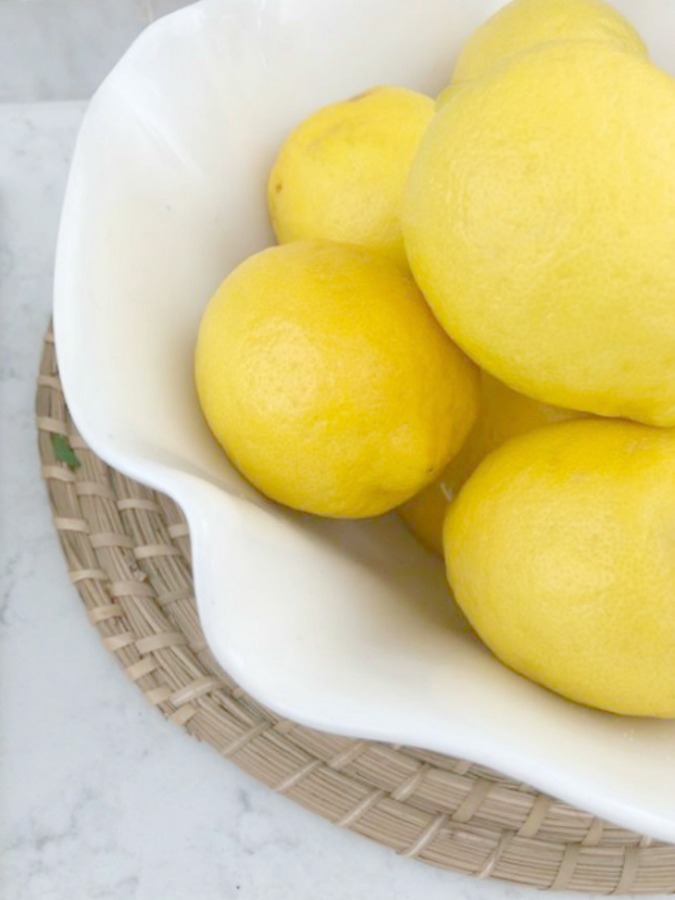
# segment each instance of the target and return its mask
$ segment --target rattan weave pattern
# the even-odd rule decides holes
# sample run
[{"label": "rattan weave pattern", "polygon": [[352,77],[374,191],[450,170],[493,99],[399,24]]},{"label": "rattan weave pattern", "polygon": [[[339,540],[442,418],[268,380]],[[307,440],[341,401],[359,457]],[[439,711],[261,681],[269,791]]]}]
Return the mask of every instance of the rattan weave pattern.
[{"label": "rattan weave pattern", "polygon": [[[167,498],[122,476],[97,458],[82,441],[69,415],[59,380],[52,334],[47,335],[38,379],[37,418],[42,475],[47,484],[56,527],[73,582],[104,645],[148,699],[165,716],[264,783],[333,822],[389,846],[398,853],[479,878],[491,877],[552,890],[564,889],[602,893],[675,893],[675,848],[626,831],[479,766],[418,749],[392,746],[320,733],[274,716],[234,684],[215,662],[204,641],[194,603],[188,529],[179,509]],[[73,470],[56,456],[54,435],[66,436],[81,465]]]}]

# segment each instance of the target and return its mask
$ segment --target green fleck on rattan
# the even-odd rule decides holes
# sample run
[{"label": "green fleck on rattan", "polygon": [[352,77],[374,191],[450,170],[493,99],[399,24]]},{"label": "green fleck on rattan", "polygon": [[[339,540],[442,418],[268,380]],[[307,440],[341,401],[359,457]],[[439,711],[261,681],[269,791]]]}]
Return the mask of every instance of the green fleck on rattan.
[{"label": "green fleck on rattan", "polygon": [[57,460],[66,464],[71,471],[76,471],[81,465],[80,461],[73,450],[67,437],[60,434],[52,433],[51,437],[51,441],[54,451]]}]

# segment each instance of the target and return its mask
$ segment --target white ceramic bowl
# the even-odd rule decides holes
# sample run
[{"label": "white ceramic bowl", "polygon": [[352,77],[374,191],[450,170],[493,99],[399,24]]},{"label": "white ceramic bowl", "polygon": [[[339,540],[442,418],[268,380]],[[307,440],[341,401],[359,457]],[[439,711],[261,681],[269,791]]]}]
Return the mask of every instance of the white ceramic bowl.
[{"label": "white ceramic bowl", "polygon": [[[191,529],[197,598],[205,634],[218,660],[245,688],[276,711],[317,728],[438,750],[487,764],[610,819],[653,836],[675,841],[675,723],[621,719],[572,705],[506,670],[476,641],[449,604],[441,563],[420,549],[394,516],[365,523],[324,522],[286,512],[267,502],[239,478],[212,439],[200,415],[192,379],[192,354],[198,321],[209,295],[235,263],[273,241],[265,211],[264,184],[276,150],[290,127],[315,108],[378,83],[396,83],[434,93],[446,83],[458,48],[470,29],[501,4],[480,0],[255,0],[204,0],[151,26],[134,44],[92,101],[79,137],[67,192],[58,247],[55,298],[56,336],[62,377],[71,410],[86,440],[108,463],[173,497],[185,509]],[[617,3],[638,22],[657,60],[664,63],[675,36],[675,4],[668,0]]]}]

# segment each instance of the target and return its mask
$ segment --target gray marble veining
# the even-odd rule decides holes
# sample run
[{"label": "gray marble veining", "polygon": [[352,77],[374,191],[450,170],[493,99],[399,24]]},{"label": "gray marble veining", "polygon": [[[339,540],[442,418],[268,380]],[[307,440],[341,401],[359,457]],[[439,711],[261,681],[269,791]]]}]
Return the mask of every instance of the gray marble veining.
[{"label": "gray marble veining", "polygon": [[23,102],[27,101],[76,99],[89,97],[132,41],[151,19],[150,0],[0,0],[0,101]]},{"label": "gray marble veining", "polygon": [[183,6],[187,5],[186,0],[149,0],[150,4],[150,7],[153,18],[157,18],[168,14],[175,11]]}]

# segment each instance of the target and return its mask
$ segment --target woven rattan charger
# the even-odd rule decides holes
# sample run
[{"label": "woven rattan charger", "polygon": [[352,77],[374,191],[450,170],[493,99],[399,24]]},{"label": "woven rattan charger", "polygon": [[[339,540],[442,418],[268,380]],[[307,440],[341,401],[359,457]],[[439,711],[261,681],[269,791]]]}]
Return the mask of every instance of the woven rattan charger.
[{"label": "woven rattan charger", "polygon": [[480,878],[492,877],[552,890],[563,889],[602,893],[675,893],[675,847],[638,836],[472,763],[421,750],[324,734],[276,717],[240,689],[219,667],[206,646],[197,615],[193,593],[188,530],[181,512],[170,500],[112,470],[86,447],[70,418],[59,380],[52,334],[46,338],[38,382],[37,415],[40,454],[56,526],[72,580],[103,643],[147,698],[163,715],[266,784],[335,823],[373,839],[406,856]]}]

